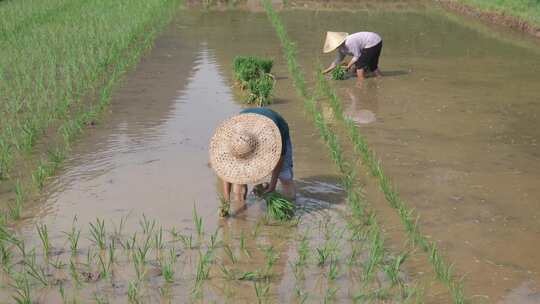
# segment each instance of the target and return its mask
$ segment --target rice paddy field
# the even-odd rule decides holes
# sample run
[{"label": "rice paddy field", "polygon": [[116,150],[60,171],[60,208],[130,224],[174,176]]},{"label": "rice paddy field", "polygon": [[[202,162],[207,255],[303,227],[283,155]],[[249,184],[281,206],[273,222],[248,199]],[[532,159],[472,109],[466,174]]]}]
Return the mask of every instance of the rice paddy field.
[{"label": "rice paddy field", "polygon": [[[519,34],[448,13],[430,1],[263,1],[195,2],[175,0],[68,1],[0,0],[0,189],[0,303],[540,303],[540,265],[537,258],[540,235],[538,139],[540,50],[538,42]],[[215,128],[224,120],[256,104],[267,104],[289,122],[294,149],[294,172],[297,191],[295,216],[280,222],[268,216],[265,201],[250,192],[246,210],[233,202],[230,217],[220,218],[220,183],[208,163],[208,144]],[[362,87],[355,87],[356,79],[333,80],[320,72],[334,58],[321,53],[326,30],[347,31],[373,30],[384,38],[380,78],[367,78]],[[241,82],[237,63],[240,55],[273,60],[255,82]]]}]

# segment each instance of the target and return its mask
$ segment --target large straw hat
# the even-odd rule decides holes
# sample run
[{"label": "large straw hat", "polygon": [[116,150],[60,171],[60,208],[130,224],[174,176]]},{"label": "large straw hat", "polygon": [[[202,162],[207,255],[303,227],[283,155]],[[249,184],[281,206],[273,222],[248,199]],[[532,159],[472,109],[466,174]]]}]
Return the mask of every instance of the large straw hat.
[{"label": "large straw hat", "polygon": [[210,164],[218,176],[225,181],[236,184],[245,184],[255,182],[270,174],[277,164],[281,155],[282,145],[281,136],[278,128],[272,120],[262,115],[251,113],[246,113],[232,117],[221,124],[216,130],[210,142]]},{"label": "large straw hat", "polygon": [[344,32],[332,32],[328,31],[326,35],[326,39],[324,44],[323,51],[324,53],[328,53],[331,52],[341,45],[346,39],[348,35],[348,33]]}]

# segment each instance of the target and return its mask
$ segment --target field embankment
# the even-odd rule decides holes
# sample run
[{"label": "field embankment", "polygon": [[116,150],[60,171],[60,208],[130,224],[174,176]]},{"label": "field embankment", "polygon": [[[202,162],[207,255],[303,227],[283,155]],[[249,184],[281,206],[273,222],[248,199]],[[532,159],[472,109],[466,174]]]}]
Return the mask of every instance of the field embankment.
[{"label": "field embankment", "polygon": [[0,3],[0,94],[0,182],[0,199],[1,203],[10,202],[9,214],[15,219],[19,218],[22,208],[21,204],[32,190],[42,188],[46,178],[52,174],[65,157],[71,143],[87,125],[92,125],[108,103],[111,90],[130,66],[138,62],[139,58],[151,44],[157,32],[169,21],[181,0],[117,1],[94,0],[88,1],[71,1],[61,0],[43,1],[26,0],[22,1],[4,1]]},{"label": "field embankment", "polygon": [[536,0],[502,0],[498,1],[486,0],[440,0],[443,6],[451,10],[496,24],[498,24],[522,31],[540,38],[540,1]]}]

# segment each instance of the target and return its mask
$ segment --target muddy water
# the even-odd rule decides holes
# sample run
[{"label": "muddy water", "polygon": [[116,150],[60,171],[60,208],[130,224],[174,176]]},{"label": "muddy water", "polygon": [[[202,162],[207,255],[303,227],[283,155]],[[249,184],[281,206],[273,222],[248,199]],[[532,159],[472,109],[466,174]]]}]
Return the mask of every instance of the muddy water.
[{"label": "muddy water", "polygon": [[[459,274],[465,275],[466,291],[476,301],[510,303],[538,301],[537,293],[540,289],[540,265],[535,259],[540,237],[540,214],[536,205],[540,197],[537,141],[540,135],[536,116],[540,111],[538,77],[540,57],[537,52],[486,36],[473,25],[462,26],[438,12],[421,8],[351,12],[297,10],[282,12],[292,39],[298,41],[299,59],[310,80],[318,62],[327,63],[332,58],[319,55],[324,31],[329,29],[349,31],[368,29],[380,32],[385,40],[381,67],[386,76],[381,79],[368,79],[362,88],[354,88],[354,79],[336,83],[349,115],[356,120],[408,204],[420,213],[423,231],[439,241]],[[231,60],[237,54],[252,54],[274,58],[277,83],[274,109],[283,113],[291,128],[295,152],[295,175],[300,193],[298,201],[307,214],[300,228],[265,228],[262,244],[275,246],[280,253],[277,301],[288,302],[294,292],[291,288],[294,277],[285,265],[295,256],[294,240],[278,237],[314,226],[327,214],[337,220],[343,197],[336,172],[293,90],[275,35],[264,14],[241,11],[210,12],[188,11],[182,13],[114,95],[109,114],[77,144],[62,173],[48,185],[46,194],[32,206],[19,230],[37,245],[34,223],[47,223],[54,244],[60,246],[75,217],[82,226],[98,217],[109,222],[127,216],[126,232],[139,229],[138,219],[144,214],[166,228],[174,227],[193,233],[192,212],[195,205],[209,232],[221,227],[224,238],[237,240],[242,231],[253,230],[263,211],[253,197],[247,210],[227,222],[217,219],[217,181],[207,163],[208,140],[218,123],[241,110],[239,91],[232,89]],[[400,247],[399,223],[374,186],[367,193],[384,220],[395,247]],[[251,284],[245,283],[233,287],[217,282],[210,288],[209,299],[223,299],[230,290],[251,289],[232,298],[249,303],[254,297]],[[439,288],[428,285],[427,302],[444,303],[450,300]],[[320,283],[320,273],[314,273],[306,284],[324,293],[325,285]],[[353,277],[340,279],[350,287],[341,290],[337,299],[345,299],[354,287]],[[429,274],[429,266],[419,261],[411,270]],[[189,291],[177,287],[175,296],[183,298]],[[262,263],[259,252],[253,264]]]}]

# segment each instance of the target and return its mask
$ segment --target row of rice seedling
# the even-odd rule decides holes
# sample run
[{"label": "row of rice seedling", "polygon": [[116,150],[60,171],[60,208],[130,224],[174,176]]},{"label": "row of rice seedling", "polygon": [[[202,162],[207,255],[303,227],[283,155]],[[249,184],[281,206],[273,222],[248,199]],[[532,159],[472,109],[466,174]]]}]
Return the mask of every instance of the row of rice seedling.
[{"label": "row of rice seedling", "polygon": [[[222,242],[218,238],[217,231],[205,238],[203,222],[194,209],[194,228],[201,233],[197,245],[182,249],[179,234],[175,229],[170,230],[169,237],[165,235],[163,230],[155,220],[149,220],[144,215],[139,221],[140,233],[127,234],[123,233],[126,218],[122,218],[119,225],[110,230],[101,218],[90,223],[87,232],[82,235],[75,218],[70,231],[64,233],[65,237],[62,241],[56,238],[53,244],[47,225],[37,225],[36,230],[39,237],[39,247],[29,248],[27,242],[20,239],[4,224],[0,224],[0,259],[2,278],[7,283],[1,285],[0,290],[10,292],[18,303],[30,303],[39,296],[40,292],[57,288],[64,302],[86,302],[88,295],[83,289],[91,290],[95,288],[97,295],[106,296],[110,286],[125,286],[124,295],[130,303],[143,302],[153,290],[149,289],[149,284],[156,281],[156,276],[162,278],[158,280],[161,293],[165,291],[183,275],[177,258],[181,255],[187,256],[191,252],[198,252],[199,259],[194,265],[193,286],[192,292],[194,296],[199,293],[205,281],[209,279],[209,274],[217,244]],[[129,268],[133,269],[131,276],[118,277],[117,272],[121,270],[126,273]],[[79,244],[81,237],[90,242],[82,249]]]},{"label": "row of rice seedling", "polygon": [[429,256],[429,260],[432,265],[438,279],[446,285],[451,293],[454,303],[465,303],[465,299],[462,282],[452,273],[452,265],[447,262],[442,255],[436,243],[428,240],[419,230],[417,217],[412,209],[409,209],[402,200],[394,186],[391,184],[390,180],[384,173],[380,162],[373,151],[369,149],[366,139],[360,134],[354,121],[344,115],[340,99],[330,85],[327,79],[320,73],[318,73],[318,85],[327,98],[337,120],[344,124],[348,132],[349,138],[352,142],[356,153],[359,154],[363,164],[369,169],[372,175],[377,179],[380,188],[389,204],[392,208],[396,209],[410,241],[414,244],[418,244],[422,250],[426,252]]},{"label": "row of rice seedling", "polygon": [[[375,216],[367,210],[363,193],[361,191],[356,179],[357,173],[355,167],[348,164],[343,154],[342,148],[335,134],[329,127],[315,101],[322,88],[318,87],[314,96],[309,96],[306,88],[306,84],[300,68],[296,60],[296,50],[294,45],[290,40],[282,23],[279,17],[268,1],[263,0],[262,2],[269,18],[282,44],[285,58],[288,64],[288,69],[292,76],[295,87],[300,95],[304,100],[304,105],[308,113],[312,115],[313,120],[322,138],[329,148],[331,157],[337,166],[342,176],[342,184],[347,194],[347,200],[353,217],[358,221],[369,225],[371,232],[367,235],[372,244],[371,248],[369,264],[364,268],[365,272],[364,277],[366,283],[369,282],[375,269],[380,266],[384,252],[384,243],[380,229]],[[325,248],[317,250],[320,262],[324,263],[329,254]]]},{"label": "row of rice seedling", "polygon": [[[87,125],[93,124],[109,102],[112,90],[128,68],[136,63],[145,50],[149,48],[156,35],[172,16],[180,0],[122,1],[107,1],[101,0],[65,2],[59,1],[40,2],[37,6],[42,10],[31,10],[34,1],[26,0],[21,3],[10,1],[1,4],[3,15],[25,15],[22,19],[14,21],[12,32],[0,36],[0,47],[2,51],[0,58],[0,90],[4,93],[0,97],[0,181],[12,184],[16,195],[15,202],[11,204],[9,213],[13,219],[19,219],[23,200],[35,189],[40,191],[48,177],[54,173],[69,151],[70,144]],[[48,138],[43,151],[37,151],[40,159],[35,166],[30,153],[46,133]],[[16,164],[27,162],[35,168],[32,172],[21,172],[12,170]],[[30,179],[30,175],[33,187],[26,186]],[[16,166],[21,169],[29,166]]]}]

